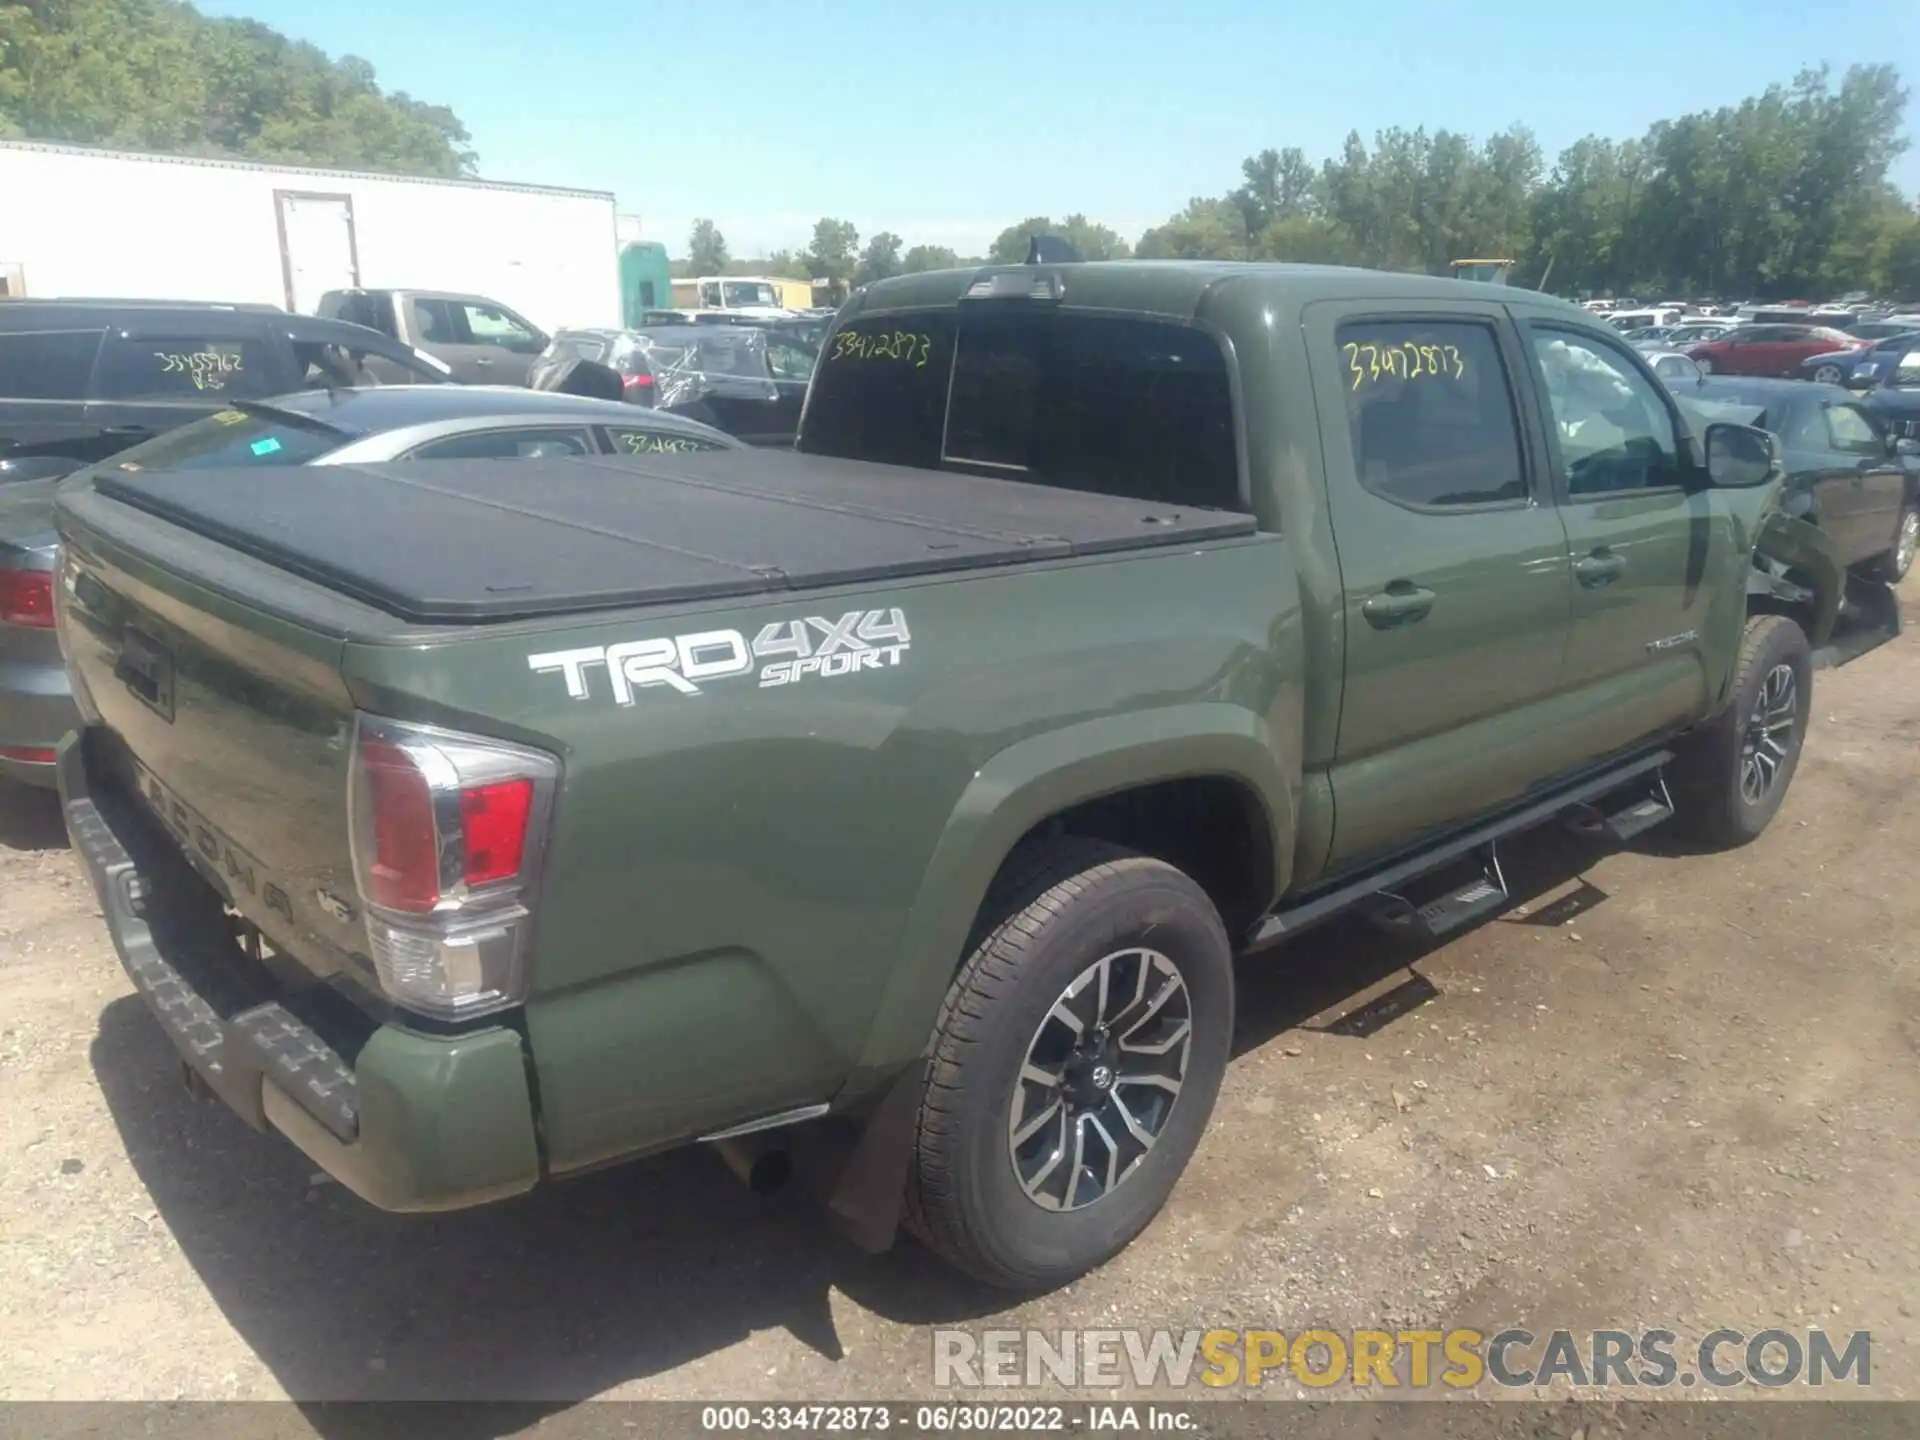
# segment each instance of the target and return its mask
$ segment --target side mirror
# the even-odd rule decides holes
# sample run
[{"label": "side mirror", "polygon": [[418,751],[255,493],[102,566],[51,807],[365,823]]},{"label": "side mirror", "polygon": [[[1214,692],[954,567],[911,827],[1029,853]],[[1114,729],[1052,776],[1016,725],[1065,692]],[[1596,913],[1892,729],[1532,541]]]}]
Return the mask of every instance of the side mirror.
[{"label": "side mirror", "polygon": [[1726,423],[1708,425],[1705,436],[1708,480],[1715,488],[1755,488],[1782,478],[1785,467],[1779,443],[1770,432],[1755,427]]},{"label": "side mirror", "polygon": [[1920,456],[1920,440],[1912,437],[1900,437],[1895,440],[1893,449],[1895,454],[1903,456]]}]

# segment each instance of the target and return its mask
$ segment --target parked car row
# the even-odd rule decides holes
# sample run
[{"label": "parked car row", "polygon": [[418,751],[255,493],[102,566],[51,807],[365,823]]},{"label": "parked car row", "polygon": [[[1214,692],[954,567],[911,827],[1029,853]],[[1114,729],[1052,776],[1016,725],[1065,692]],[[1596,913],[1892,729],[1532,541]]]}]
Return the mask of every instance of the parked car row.
[{"label": "parked car row", "polygon": [[[92,465],[114,473],[607,456],[741,448],[744,442],[679,410],[534,390],[521,385],[448,383],[479,371],[477,356],[440,358],[409,342],[441,336],[447,305],[472,303],[432,292],[381,292],[398,337],[345,319],[295,316],[263,307],[84,301],[12,301],[0,306],[0,777],[51,785],[55,745],[79,720],[53,630],[53,496],[60,479]],[[372,320],[373,292],[356,292],[342,311]],[[725,337],[747,346],[757,331]]]},{"label": "parked car row", "polygon": [[791,444],[818,351],[777,322],[758,326],[718,325],[653,326],[637,330],[562,330],[533,365],[528,382],[534,389],[604,395],[694,419],[756,444]]}]

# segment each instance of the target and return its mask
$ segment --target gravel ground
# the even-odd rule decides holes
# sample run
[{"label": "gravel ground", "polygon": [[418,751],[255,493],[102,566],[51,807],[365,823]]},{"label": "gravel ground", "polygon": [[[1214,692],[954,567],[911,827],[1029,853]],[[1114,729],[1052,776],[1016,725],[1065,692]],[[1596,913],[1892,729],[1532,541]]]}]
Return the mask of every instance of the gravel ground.
[{"label": "gravel ground", "polygon": [[[831,1236],[802,1204],[758,1201],[703,1152],[604,1173],[491,1210],[430,1218],[383,1216],[326,1181],[289,1146],[185,1095],[174,1055],[125,980],[46,796],[0,790],[0,1399],[512,1397],[554,1417],[586,1397],[844,1399],[933,1395],[929,1327],[1447,1327],[1607,1328],[1872,1330],[1874,1398],[1920,1398],[1920,1113],[1914,1104],[1920,1043],[1919,897],[1910,879],[1920,834],[1920,646],[1908,637],[1818,675],[1813,734],[1788,803],[1766,838],[1736,855],[1683,855],[1656,842],[1605,855],[1565,838],[1514,848],[1508,872],[1525,906],[1423,956],[1354,925],[1243,967],[1239,1047],[1210,1134],[1164,1216],[1118,1261],[1066,1289],[1018,1304],[953,1278],[913,1246],[867,1258]],[[1903,594],[1909,626],[1920,616],[1920,577]]]}]

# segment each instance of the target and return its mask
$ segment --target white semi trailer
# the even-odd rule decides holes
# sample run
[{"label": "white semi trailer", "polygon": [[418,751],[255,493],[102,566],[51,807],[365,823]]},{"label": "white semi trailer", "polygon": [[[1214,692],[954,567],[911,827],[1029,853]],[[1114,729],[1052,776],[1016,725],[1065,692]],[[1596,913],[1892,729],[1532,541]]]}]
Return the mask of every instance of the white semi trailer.
[{"label": "white semi trailer", "polygon": [[187,158],[20,141],[0,141],[0,294],[267,303],[311,314],[323,292],[359,287],[452,290],[496,299],[542,327],[617,327],[621,322],[614,195],[609,193],[482,181],[413,178],[232,160]]}]

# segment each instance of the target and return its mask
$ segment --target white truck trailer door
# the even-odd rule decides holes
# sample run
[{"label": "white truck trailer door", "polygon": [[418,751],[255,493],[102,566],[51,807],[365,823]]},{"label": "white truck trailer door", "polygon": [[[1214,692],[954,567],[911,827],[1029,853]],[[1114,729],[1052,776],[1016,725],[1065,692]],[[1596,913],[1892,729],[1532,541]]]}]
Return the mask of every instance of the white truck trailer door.
[{"label": "white truck trailer door", "polygon": [[343,194],[321,194],[276,190],[275,197],[287,307],[295,313],[314,315],[321,296],[327,291],[357,287],[359,280],[351,197]]}]

